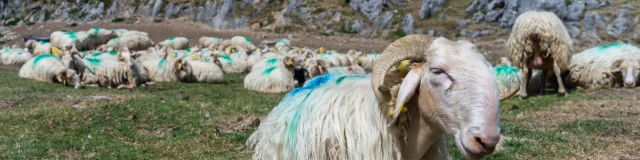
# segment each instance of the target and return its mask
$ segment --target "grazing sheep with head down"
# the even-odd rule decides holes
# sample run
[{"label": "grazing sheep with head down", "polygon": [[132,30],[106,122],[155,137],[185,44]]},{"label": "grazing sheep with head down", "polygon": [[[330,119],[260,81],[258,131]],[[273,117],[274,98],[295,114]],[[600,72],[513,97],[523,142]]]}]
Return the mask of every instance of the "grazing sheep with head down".
[{"label": "grazing sheep with head down", "polygon": [[[374,68],[371,76],[355,75],[324,75],[309,81],[303,86],[288,93],[251,136],[246,144],[255,149],[253,159],[447,159],[447,151],[445,133],[454,137],[458,148],[465,157],[472,159],[479,159],[493,152],[500,138],[499,117],[499,101],[516,93],[500,96],[489,64],[472,43],[463,40],[453,41],[443,38],[437,38],[421,35],[410,35],[395,41],[387,47]],[[414,65],[404,79],[393,79],[387,72],[397,63],[407,59],[422,63]]]},{"label": "grazing sheep with head down", "polygon": [[82,87],[80,78],[78,74],[72,69],[68,69],[62,61],[57,57],[51,54],[41,54],[26,62],[21,68],[18,75],[23,78],[27,78],[39,81],[45,82],[60,83],[64,85],[73,85],[77,89]]},{"label": "grazing sheep with head down", "polygon": [[571,71],[569,81],[574,85],[589,89],[600,88],[608,88],[617,86],[634,87],[638,84],[638,72],[640,72],[640,49],[629,44],[619,43],[614,43],[585,50],[573,56],[571,61],[570,70]]},{"label": "grazing sheep with head down", "polygon": [[[562,81],[561,72],[567,70],[571,58],[572,46],[572,41],[567,31],[562,22],[554,13],[538,11],[529,11],[519,16],[516,20],[509,38],[506,44],[508,55],[515,66],[522,69],[521,87],[520,94],[521,97],[527,97],[527,85],[532,75],[534,69],[542,70],[542,76],[546,77],[552,72],[558,82],[558,95],[562,96],[566,95],[566,90]],[[546,91],[546,78],[542,78],[540,86],[542,86],[540,91],[543,95]]]},{"label": "grazing sheep with head down", "polygon": [[165,46],[176,50],[181,50],[188,49],[189,47],[189,41],[187,38],[183,37],[169,37],[169,38],[159,43],[161,46]]}]

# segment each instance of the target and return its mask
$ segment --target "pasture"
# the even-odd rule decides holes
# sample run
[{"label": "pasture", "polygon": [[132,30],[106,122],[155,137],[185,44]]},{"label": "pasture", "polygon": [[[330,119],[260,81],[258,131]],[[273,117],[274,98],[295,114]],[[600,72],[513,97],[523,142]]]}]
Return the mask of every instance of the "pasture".
[{"label": "pasture", "polygon": [[[171,83],[158,83],[128,91],[94,88],[75,89],[57,84],[38,82],[18,77],[19,66],[0,66],[0,159],[251,159],[252,152],[244,143],[260,122],[281,99],[284,94],[265,94],[247,90],[243,86],[244,75],[226,75],[227,84]],[[564,98],[555,95],[535,96],[525,99],[513,98],[501,103],[501,143],[498,150],[486,159],[619,159],[640,158],[640,87],[630,89],[581,90],[572,92]],[[454,159],[463,159],[450,137],[450,152]]]}]

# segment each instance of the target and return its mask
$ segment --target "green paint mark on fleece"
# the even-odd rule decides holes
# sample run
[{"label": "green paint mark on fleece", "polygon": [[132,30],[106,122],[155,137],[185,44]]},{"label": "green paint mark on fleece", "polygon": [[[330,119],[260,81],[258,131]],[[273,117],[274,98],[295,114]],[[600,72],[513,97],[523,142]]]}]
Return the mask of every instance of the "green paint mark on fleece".
[{"label": "green paint mark on fleece", "polygon": [[366,76],[344,76],[342,77],[341,77],[336,80],[336,84],[340,84],[344,79],[349,78],[366,78]]},{"label": "green paint mark on fleece", "polygon": [[191,49],[187,49],[184,51],[188,52],[191,52]]},{"label": "green paint mark on fleece", "polygon": [[276,69],[278,67],[272,67],[270,68],[269,68],[265,70],[264,70],[262,75],[264,76],[265,75],[269,75],[272,71]]},{"label": "green paint mark on fleece", "polygon": [[40,41],[40,43],[41,45],[46,44],[48,44],[48,42],[42,41]]},{"label": "green paint mark on fleece", "polygon": [[267,64],[268,64],[270,65],[275,63],[279,60],[277,58],[272,58],[268,60],[267,59]]},{"label": "green paint mark on fleece", "polygon": [[91,29],[97,32],[101,31],[100,30],[100,28],[94,27]]},{"label": "green paint mark on fleece", "polygon": [[244,37],[246,41],[246,42],[251,43],[251,40],[249,38],[245,37]]},{"label": "green paint mark on fleece", "polygon": [[58,60],[60,62],[61,62],[60,59],[57,59],[59,58],[51,54],[41,54],[39,55],[34,58],[33,59],[33,67],[35,67],[39,62],[40,61],[44,59],[50,58],[54,58]]},{"label": "green paint mark on fleece", "polygon": [[174,41],[175,37],[169,37],[168,40],[170,41]]},{"label": "green paint mark on fleece", "polygon": [[161,59],[158,64],[157,67],[158,68],[163,68],[164,64],[166,61],[166,59]]},{"label": "green paint mark on fleece", "polygon": [[608,44],[600,47],[599,50],[602,51],[612,48],[622,47],[621,46],[625,44],[623,43],[611,43],[613,44]]},{"label": "green paint mark on fleece", "polygon": [[89,58],[85,58],[84,60],[86,60],[91,66],[95,67],[100,66],[101,62],[101,60]]},{"label": "green paint mark on fleece", "polygon": [[111,51],[107,53],[113,56],[117,56],[118,54],[118,52],[116,51]]},{"label": "green paint mark on fleece", "polygon": [[222,58],[226,61],[232,61],[232,58],[229,56],[221,56],[221,58]]},{"label": "green paint mark on fleece", "polygon": [[104,53],[99,52],[95,52],[91,54],[91,57],[99,57]]},{"label": "green paint mark on fleece", "polygon": [[505,75],[517,75],[518,71],[518,69],[514,67],[508,66],[497,66],[496,68],[495,66],[496,76]]}]

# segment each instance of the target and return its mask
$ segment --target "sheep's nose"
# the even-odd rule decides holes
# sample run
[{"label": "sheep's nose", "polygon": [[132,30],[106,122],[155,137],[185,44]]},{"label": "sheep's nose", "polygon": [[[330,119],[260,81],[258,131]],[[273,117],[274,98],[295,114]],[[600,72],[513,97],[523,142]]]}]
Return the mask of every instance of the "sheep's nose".
[{"label": "sheep's nose", "polygon": [[635,82],[625,82],[625,86],[628,87],[634,87],[635,86]]},{"label": "sheep's nose", "polygon": [[481,146],[484,151],[484,152],[488,154],[493,152],[495,148],[498,143],[500,138],[499,134],[494,135],[492,134],[485,134],[479,133],[481,134],[473,134],[475,140],[474,144],[475,143],[479,146]]}]

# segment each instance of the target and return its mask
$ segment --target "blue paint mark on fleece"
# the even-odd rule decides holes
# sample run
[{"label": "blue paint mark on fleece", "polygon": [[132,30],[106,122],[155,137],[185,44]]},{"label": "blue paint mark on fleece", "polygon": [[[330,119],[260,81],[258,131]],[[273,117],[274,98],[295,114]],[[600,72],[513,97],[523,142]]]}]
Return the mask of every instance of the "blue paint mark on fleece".
[{"label": "blue paint mark on fleece", "polygon": [[608,49],[620,47],[626,44],[622,43],[613,43],[611,44],[604,45],[599,48],[599,51],[602,52]]}]

